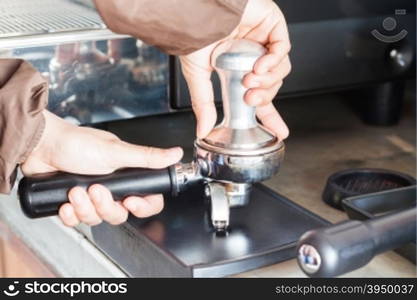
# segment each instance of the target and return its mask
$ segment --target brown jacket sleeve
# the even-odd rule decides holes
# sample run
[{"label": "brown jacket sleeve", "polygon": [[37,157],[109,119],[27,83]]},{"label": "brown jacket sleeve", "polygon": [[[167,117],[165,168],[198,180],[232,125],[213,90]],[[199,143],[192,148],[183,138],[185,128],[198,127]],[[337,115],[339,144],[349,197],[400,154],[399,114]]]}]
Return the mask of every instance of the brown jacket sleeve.
[{"label": "brown jacket sleeve", "polygon": [[19,163],[23,162],[37,144],[43,131],[44,125],[44,121],[42,112],[47,103],[48,92],[47,81],[28,63],[18,59],[0,59],[0,193],[6,193],[10,192],[16,176],[16,168]]},{"label": "brown jacket sleeve", "polygon": [[204,47],[229,35],[239,23],[245,7],[248,0],[95,0],[96,6],[101,16],[109,28],[116,33],[131,35],[142,40],[148,44],[156,46],[170,54],[177,55],[187,54]]}]

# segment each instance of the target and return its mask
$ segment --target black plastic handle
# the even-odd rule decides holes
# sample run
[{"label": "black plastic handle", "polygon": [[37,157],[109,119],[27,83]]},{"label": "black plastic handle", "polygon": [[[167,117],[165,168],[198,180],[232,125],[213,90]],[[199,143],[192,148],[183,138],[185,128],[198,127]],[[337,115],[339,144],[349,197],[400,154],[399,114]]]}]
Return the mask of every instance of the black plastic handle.
[{"label": "black plastic handle", "polygon": [[297,248],[298,258],[298,262],[302,270],[310,277],[334,277],[357,269],[365,265],[376,255],[416,241],[416,208],[410,209],[369,220],[363,222],[354,220],[348,221],[328,227],[306,232],[300,239]]},{"label": "black plastic handle", "polygon": [[171,168],[157,169],[128,168],[119,170],[107,175],[89,176],[58,172],[41,174],[29,177],[25,177],[19,182],[18,193],[23,212],[30,218],[37,218],[49,216],[57,214],[60,206],[68,201],[67,195],[69,190],[76,186],[87,188],[91,185],[97,183],[106,186],[112,193],[115,200],[121,200],[127,196],[152,194],[172,192],[172,172]]}]

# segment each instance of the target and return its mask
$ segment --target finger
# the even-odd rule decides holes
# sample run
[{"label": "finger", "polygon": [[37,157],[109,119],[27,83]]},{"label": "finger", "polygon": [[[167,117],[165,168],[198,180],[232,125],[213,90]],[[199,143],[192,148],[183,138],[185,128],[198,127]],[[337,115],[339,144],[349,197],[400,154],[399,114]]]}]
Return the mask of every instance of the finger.
[{"label": "finger", "polygon": [[261,106],[269,104],[274,98],[278,91],[282,85],[283,81],[280,81],[272,87],[268,89],[259,88],[255,88],[249,89],[246,93],[244,97],[244,99],[248,105],[253,106]]},{"label": "finger", "polygon": [[208,135],[215,125],[217,118],[217,112],[214,105],[214,101],[205,101],[204,99],[200,100],[199,96],[194,96],[196,97],[192,97],[192,108],[194,113],[196,117],[197,124],[196,133],[197,137],[201,139]]},{"label": "finger", "polygon": [[137,217],[142,218],[148,217],[157,214],[162,211],[164,204],[162,194],[156,195],[150,195],[143,197],[132,196],[127,198],[123,201],[123,205],[134,215]]},{"label": "finger", "polygon": [[183,157],[183,150],[179,147],[177,147],[166,149],[144,146],[140,146],[120,141],[112,144],[114,146],[112,153],[118,153],[117,157],[112,156],[113,160],[112,163],[116,169],[126,167],[156,168],[157,169],[166,167],[176,163]]},{"label": "finger", "polygon": [[211,80],[211,76],[212,70],[209,68],[204,68],[193,63],[192,60],[196,58],[189,59],[182,59],[182,70],[187,83],[191,98],[193,111],[196,117],[197,123],[196,133],[198,138],[203,138],[207,136],[216,123],[217,118],[217,114],[214,103],[214,99],[213,86]]},{"label": "finger", "polygon": [[289,130],[287,126],[278,112],[272,103],[266,104],[268,105],[257,107],[256,112],[257,116],[264,126],[270,130],[281,140],[283,140],[287,138],[289,134]]},{"label": "finger", "polygon": [[278,42],[271,44],[268,48],[268,53],[257,60],[254,66],[254,72],[257,74],[264,74],[280,65],[281,62],[287,59],[289,52],[291,47],[289,41],[284,42]]},{"label": "finger", "polygon": [[72,205],[69,203],[64,203],[60,208],[58,214],[60,218],[64,224],[65,225],[69,227],[73,227],[78,225],[80,222],[76,215]]},{"label": "finger", "polygon": [[270,88],[282,81],[291,71],[291,64],[288,56],[281,64],[271,71],[261,75],[255,74],[257,73],[252,72],[246,75],[243,80],[243,85],[248,88]]},{"label": "finger", "polygon": [[[252,19],[252,23],[253,24],[249,25],[250,31],[245,33],[244,37],[258,42],[265,45],[269,43],[274,42],[272,34],[272,30],[278,30],[274,28],[278,24],[282,24],[286,27],[285,17],[276,4],[273,4],[274,7],[269,6],[267,9],[265,6],[262,10],[264,13],[263,17],[261,12],[257,12],[256,21]],[[249,19],[253,18],[254,12],[248,12],[249,15],[246,17]]]},{"label": "finger", "polygon": [[88,194],[95,207],[96,212],[100,218],[113,225],[117,225],[123,223],[127,220],[128,216],[128,212],[126,208],[121,205],[118,201],[114,201],[111,192],[107,188],[103,186],[98,184],[91,185],[88,190]]},{"label": "finger", "polygon": [[269,42],[270,44],[282,42],[287,43],[290,45],[289,40],[289,33],[286,19],[282,12],[279,12],[279,16],[276,20],[276,22],[270,32],[269,37]]},{"label": "finger", "polygon": [[260,58],[256,63],[254,67],[254,71],[259,74],[265,73],[279,64],[282,59],[290,52],[291,48],[287,24],[284,15],[280,14],[281,16],[273,25],[268,37],[267,43],[268,50],[268,54]]},{"label": "finger", "polygon": [[68,196],[69,200],[73,207],[76,215],[79,220],[84,223],[93,226],[98,224],[102,222],[102,219],[98,216],[92,203],[87,193],[83,188],[79,187],[74,187],[69,191]]},{"label": "finger", "polygon": [[120,140],[116,135],[112,133],[107,131],[94,128],[86,127],[81,127],[81,128],[84,132],[89,133],[93,135],[103,137],[101,138],[109,140],[111,141],[115,141]]}]

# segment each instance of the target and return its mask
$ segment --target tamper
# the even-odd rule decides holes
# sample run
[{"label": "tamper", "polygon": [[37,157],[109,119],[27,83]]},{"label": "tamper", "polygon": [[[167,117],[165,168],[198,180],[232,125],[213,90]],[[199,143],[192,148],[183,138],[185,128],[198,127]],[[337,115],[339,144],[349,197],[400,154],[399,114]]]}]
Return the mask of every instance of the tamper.
[{"label": "tamper", "polygon": [[[225,212],[226,208],[246,205],[249,201],[250,189],[252,183],[263,181],[277,173],[284,155],[284,144],[274,134],[257,122],[256,115],[256,108],[246,104],[244,97],[247,90],[242,83],[243,77],[253,70],[254,64],[267,51],[261,44],[248,40],[230,40],[221,44],[216,48],[213,54],[212,64],[218,74],[221,85],[224,117],[221,123],[212,130],[206,138],[196,140],[195,145],[196,160],[200,163],[202,175],[210,181],[207,188],[207,194],[211,194],[211,216],[214,227],[219,230],[226,228],[229,223],[229,214]],[[218,194],[228,195],[226,197],[217,197]]]}]

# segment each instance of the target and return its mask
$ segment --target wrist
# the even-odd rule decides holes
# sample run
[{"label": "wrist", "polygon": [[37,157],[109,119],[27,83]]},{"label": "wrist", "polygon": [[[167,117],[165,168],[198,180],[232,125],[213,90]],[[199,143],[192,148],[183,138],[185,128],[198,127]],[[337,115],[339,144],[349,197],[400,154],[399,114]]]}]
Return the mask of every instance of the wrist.
[{"label": "wrist", "polygon": [[51,145],[55,145],[57,142],[57,138],[60,134],[62,135],[65,131],[65,126],[68,126],[70,124],[66,124],[66,122],[57,116],[45,109],[42,113],[44,120],[44,127],[42,133],[38,142],[30,154],[42,153],[42,157],[50,151]]}]

